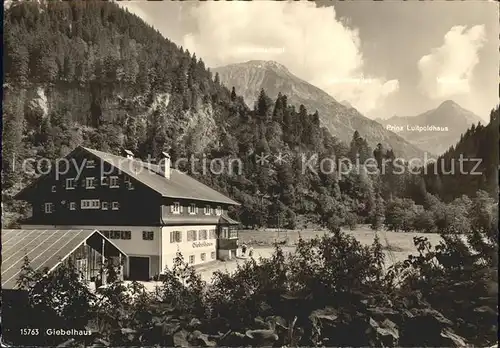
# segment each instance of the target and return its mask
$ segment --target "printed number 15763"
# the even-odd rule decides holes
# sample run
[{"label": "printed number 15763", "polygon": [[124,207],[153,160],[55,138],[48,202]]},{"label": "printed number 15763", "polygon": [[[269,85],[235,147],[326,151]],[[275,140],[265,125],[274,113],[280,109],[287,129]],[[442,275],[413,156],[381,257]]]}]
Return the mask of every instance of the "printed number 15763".
[{"label": "printed number 15763", "polygon": [[20,334],[23,335],[27,336],[29,335],[34,336],[39,335],[39,329],[26,328],[22,328],[21,330],[20,328]]}]

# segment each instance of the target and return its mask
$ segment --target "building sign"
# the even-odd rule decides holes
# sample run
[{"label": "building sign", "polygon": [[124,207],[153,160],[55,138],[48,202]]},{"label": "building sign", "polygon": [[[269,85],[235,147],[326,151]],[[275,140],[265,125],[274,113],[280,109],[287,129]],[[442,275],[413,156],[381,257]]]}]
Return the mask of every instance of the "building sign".
[{"label": "building sign", "polygon": [[195,242],[192,244],[193,248],[208,247],[210,247],[214,245],[214,243],[213,242],[209,242],[203,241],[205,242]]}]

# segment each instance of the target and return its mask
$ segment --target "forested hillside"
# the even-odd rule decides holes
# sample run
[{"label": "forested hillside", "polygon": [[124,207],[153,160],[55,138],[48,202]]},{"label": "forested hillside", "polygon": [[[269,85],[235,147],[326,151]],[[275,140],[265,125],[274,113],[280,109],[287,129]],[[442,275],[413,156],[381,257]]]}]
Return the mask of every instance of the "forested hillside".
[{"label": "forested hillside", "polygon": [[[358,132],[354,132],[351,143],[345,145],[320,126],[318,113],[301,106],[297,108],[290,106],[285,95],[280,94],[272,101],[262,89],[254,109],[249,109],[240,96],[221,85],[218,75],[213,75],[195,55],[177,46],[138,18],[112,3],[73,1],[69,2],[24,2],[12,5],[4,15],[4,67],[5,71],[3,112],[2,197],[6,214],[3,223],[8,225],[27,212],[23,205],[12,200],[12,195],[34,178],[20,167],[24,158],[46,158],[53,160],[66,154],[78,144],[117,154],[127,148],[143,160],[149,154],[157,159],[162,151],[169,150],[174,161],[179,157],[239,158],[243,161],[242,174],[200,175],[193,173],[195,177],[242,203],[242,208],[231,213],[247,226],[279,226],[295,227],[298,215],[316,223],[353,224],[366,221],[377,212],[377,206],[392,197],[408,197],[417,201],[426,197],[426,185],[422,179],[409,174],[394,175],[392,161],[395,155],[381,143],[373,152]],[[308,160],[315,154],[319,160],[346,157],[363,161],[374,156],[379,163],[384,158],[389,160],[388,170],[382,175],[371,173],[361,168],[340,177],[303,169],[302,155]],[[267,163],[260,164],[256,161],[261,154],[277,155],[283,153],[284,161],[278,161],[271,155]],[[444,196],[457,188],[453,183],[438,192]],[[471,191],[485,187],[479,183]],[[190,164],[186,169],[192,172]]]},{"label": "forested hillside", "polygon": [[[99,2],[48,2],[41,4],[24,2],[12,6],[5,15],[5,55],[3,172],[4,198],[7,212],[12,206],[11,195],[32,179],[20,171],[22,159],[29,157],[54,159],[64,155],[79,144],[118,154],[124,147],[143,159],[149,154],[156,158],[164,150],[170,150],[174,161],[177,157],[205,154],[209,157],[240,157],[243,162],[243,176],[227,175],[198,177],[245,204],[239,216],[244,223],[262,225],[268,223],[268,216],[278,211],[283,215],[280,223],[292,225],[296,214],[317,214],[323,195],[347,201],[347,210],[355,210],[371,194],[348,192],[353,189],[346,182],[343,194],[337,181],[311,173],[301,175],[299,166],[302,152],[328,157],[348,155],[349,149],[320,127],[317,113],[312,115],[302,106],[297,110],[287,105],[286,96],[280,96],[272,102],[262,90],[255,110],[248,110],[242,99],[222,86],[217,75],[213,76],[200,59],[164,38],[140,19],[111,3]],[[255,155],[270,152],[287,154],[287,163],[256,166]],[[366,157],[372,154],[363,140],[357,135],[351,155],[361,146]],[[267,196],[262,199],[254,194],[258,191]]]},{"label": "forested hillside", "polygon": [[[434,164],[428,165],[428,174],[425,179],[427,184],[427,188],[429,192],[439,195],[445,200],[449,201],[463,194],[471,196],[479,189],[489,192],[493,197],[498,198],[499,140],[499,107],[497,106],[490,114],[490,120],[489,124],[485,126],[481,124],[473,125],[461,136],[460,140],[455,146],[451,146],[443,155],[438,158],[437,175],[434,175]],[[460,173],[460,158],[463,158],[463,173]],[[440,164],[444,162],[444,166]]]}]

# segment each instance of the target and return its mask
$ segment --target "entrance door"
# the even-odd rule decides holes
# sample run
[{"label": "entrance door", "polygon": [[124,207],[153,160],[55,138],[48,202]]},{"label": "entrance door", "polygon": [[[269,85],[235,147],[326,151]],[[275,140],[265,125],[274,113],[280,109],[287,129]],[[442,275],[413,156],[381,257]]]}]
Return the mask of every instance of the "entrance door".
[{"label": "entrance door", "polygon": [[149,281],[149,257],[129,257],[129,280],[145,281]]}]

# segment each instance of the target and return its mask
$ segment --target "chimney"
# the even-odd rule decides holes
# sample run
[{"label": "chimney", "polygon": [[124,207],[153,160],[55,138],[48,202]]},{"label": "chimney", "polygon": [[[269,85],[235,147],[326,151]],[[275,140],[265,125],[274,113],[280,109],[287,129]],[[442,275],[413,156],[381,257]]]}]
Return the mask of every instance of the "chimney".
[{"label": "chimney", "polygon": [[124,151],[126,158],[132,160],[134,157],[133,153],[129,150],[125,149]]},{"label": "chimney", "polygon": [[166,152],[162,152],[163,157],[159,164],[161,173],[166,179],[170,179],[171,165],[171,160],[170,155]]}]

